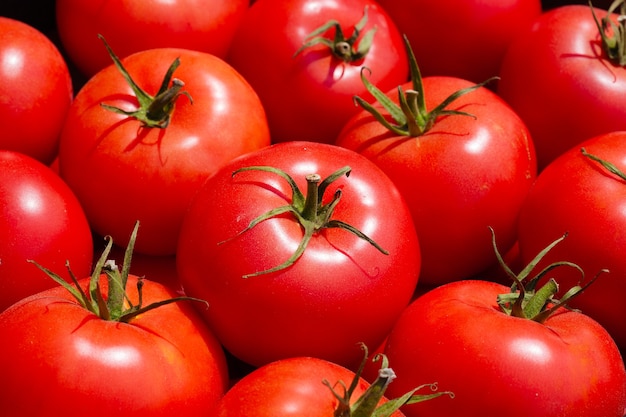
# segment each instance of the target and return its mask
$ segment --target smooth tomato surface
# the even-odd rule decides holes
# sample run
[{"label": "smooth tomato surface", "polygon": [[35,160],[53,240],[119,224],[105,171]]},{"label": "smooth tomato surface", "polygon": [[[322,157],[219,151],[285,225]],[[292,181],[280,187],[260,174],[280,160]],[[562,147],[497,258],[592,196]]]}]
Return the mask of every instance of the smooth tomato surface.
[{"label": "smooth tomato surface", "polygon": [[[527,263],[539,249],[566,232],[568,237],[545,257],[540,265],[544,266],[557,261],[568,261],[576,263],[584,270],[586,282],[602,269],[608,269],[609,273],[602,274],[581,296],[572,301],[572,306],[579,308],[605,326],[622,349],[626,348],[626,329],[624,325],[626,310],[623,300],[626,295],[626,258],[623,251],[626,246],[626,181],[602,167],[599,163],[588,158],[581,153],[580,147],[584,147],[587,152],[615,165],[621,172],[626,172],[626,132],[613,132],[592,138],[566,152],[545,168],[530,191],[520,213],[519,228],[519,247],[523,263]],[[571,268],[560,268],[550,274],[560,283],[563,292],[581,280],[581,273]]]},{"label": "smooth tomato surface", "polygon": [[29,156],[16,152],[0,150],[0,312],[23,298],[54,286],[54,282],[27,260],[34,260],[56,270],[69,281],[70,277],[64,266],[68,260],[76,274],[88,274],[91,268],[93,248],[91,231],[84,212],[79,202],[68,186],[47,166]]},{"label": "smooth tomato surface", "polygon": [[126,0],[59,0],[55,2],[56,12],[56,24],[63,48],[82,73],[88,78],[110,64],[110,58],[97,37],[98,33],[104,36],[120,57],[125,57],[142,50],[169,47],[190,49],[210,53],[220,57],[224,57],[237,27],[248,7],[248,0],[167,0],[144,0],[140,1]]},{"label": "smooth tomato surface", "polygon": [[[233,40],[227,59],[248,80],[258,93],[267,112],[273,142],[300,140],[329,143],[333,141],[346,120],[358,111],[352,100],[353,94],[363,95],[367,94],[360,78],[360,70],[365,67],[370,68],[372,79],[385,90],[405,81],[408,75],[408,64],[401,36],[394,23],[384,10],[376,2],[369,0],[345,0],[340,2],[332,0],[259,0],[248,10]],[[368,19],[354,46],[358,46],[370,29],[376,28],[371,48],[364,58],[346,63],[332,54],[328,47],[321,45],[312,46],[293,56],[313,31],[331,20],[337,20],[347,38],[351,36],[355,26],[363,16],[366,7]],[[321,35],[332,40],[335,35],[334,28]]]},{"label": "smooth tomato surface", "polygon": [[[623,98],[626,93],[626,69],[611,62],[602,48],[599,33],[590,8],[584,5],[569,5],[550,10],[537,19],[532,26],[511,44],[504,59],[500,74],[498,93],[507,101],[526,123],[536,145],[538,164],[540,170],[562,153],[583,141],[603,133],[626,129],[626,109]],[[595,8],[596,16],[600,19],[606,15],[606,11]]]},{"label": "smooth tomato surface", "polygon": [[63,57],[53,42],[42,33],[33,27],[16,20],[0,17],[0,77],[3,81],[0,85],[0,123],[2,130],[0,137],[0,148],[24,153],[46,164],[51,163],[57,155],[60,132],[73,96],[73,88],[69,70]]},{"label": "smooth tomato surface", "polygon": [[[253,371],[235,384],[221,400],[213,415],[217,417],[272,417],[279,416],[324,417],[333,416],[339,402],[323,381],[327,381],[339,394],[343,394],[342,388],[339,382],[343,382],[347,388],[356,375],[353,371],[328,361],[312,357],[295,357],[280,360],[267,364]],[[351,405],[365,392],[369,384],[361,377],[352,397]],[[399,417],[404,416],[399,410],[388,417]]]},{"label": "smooth tomato surface", "polygon": [[[228,64],[211,54],[181,49],[153,49],[135,54],[123,60],[123,64],[138,85],[150,94],[156,94],[170,64],[179,56],[180,65],[173,75],[185,83],[184,89],[193,98],[193,103],[185,96],[179,97],[167,128],[143,128],[139,120],[104,109],[102,103],[132,111],[137,108],[137,99],[119,71],[112,65],[97,74],[79,91],[67,117],[62,134],[59,161],[60,173],[76,194],[84,208],[93,230],[102,236],[111,235],[116,243],[125,246],[133,226],[138,219],[141,223],[141,230],[134,251],[150,255],[170,255],[174,254],[182,217],[192,196],[207,177],[232,158],[268,145],[270,141],[264,110],[258,98],[248,83]],[[104,195],[108,195],[109,203],[104,202]]]},{"label": "smooth tomato surface", "polygon": [[614,342],[604,328],[586,315],[562,309],[542,324],[528,319],[509,316],[501,311],[496,301],[497,295],[511,292],[509,287],[485,281],[459,281],[439,287],[420,297],[410,305],[398,320],[387,341],[385,352],[398,377],[388,388],[389,397],[396,396],[419,381],[436,380],[440,389],[454,392],[455,399],[430,401],[405,407],[401,410],[408,416],[469,417],[499,416],[504,409],[510,417],[553,417],[557,416],[596,417],[622,417],[626,404],[626,374],[623,360]]},{"label": "smooth tomato surface", "polygon": [[424,76],[452,76],[469,80],[478,83],[498,74],[502,60],[511,41],[541,14],[541,2],[536,0],[430,0],[377,0],[390,15],[402,33],[406,34],[416,56],[418,64]]},{"label": "smooth tomato surface", "polygon": [[[420,261],[419,244],[406,205],[392,182],[372,163],[357,153],[331,145],[307,142],[290,142],[275,145],[236,159],[211,176],[199,191],[184,219],[177,252],[179,278],[187,294],[208,301],[211,307],[202,312],[218,338],[233,355],[246,362],[257,366],[290,356],[315,356],[349,366],[358,364],[361,358],[360,341],[369,346],[378,346],[412,296],[418,278]],[[364,240],[345,230],[334,228],[324,229],[314,234],[302,256],[291,266],[273,273],[242,277],[280,265],[294,253],[303,236],[302,226],[288,213],[262,222],[246,232],[241,233],[254,218],[291,202],[291,190],[285,180],[274,174],[260,171],[247,171],[232,175],[238,168],[258,165],[278,167],[288,173],[304,192],[307,174],[318,173],[323,178],[347,165],[353,169],[349,177],[342,177],[330,184],[323,201],[328,203],[338,188],[343,192],[331,218],[343,221],[362,231],[390,254],[385,255]]]},{"label": "smooth tomato surface", "polygon": [[[488,226],[495,230],[500,249],[504,252],[514,245],[517,232],[516,224],[519,209],[536,175],[536,164],[533,144],[528,131],[521,119],[503,101],[487,88],[480,88],[463,95],[450,105],[447,109],[467,112],[474,116],[453,115],[438,118],[431,129],[417,137],[399,136],[389,131],[370,114],[364,110],[349,121],[340,134],[336,144],[361,153],[380,167],[394,182],[407,202],[413,217],[422,252],[421,284],[434,285],[470,277],[496,262]],[[427,110],[433,109],[453,92],[474,85],[468,81],[451,77],[424,77],[423,86]],[[387,95],[397,103],[398,97],[397,90],[392,90]],[[402,85],[404,92],[412,87],[411,83]]]},{"label": "smooth tomato surface", "polygon": [[[0,348],[0,363],[4,377],[0,383],[0,406],[5,416],[45,415],[54,410],[54,414],[103,416],[120,415],[170,416],[176,413],[187,416],[205,416],[224,393],[228,381],[224,355],[219,344],[187,301],[167,305],[147,312],[126,323],[103,320],[81,307],[63,287],[55,287],[23,300],[0,315],[0,328],[5,342]],[[163,286],[146,280],[143,289],[143,305],[175,297],[175,293]],[[136,276],[129,276],[128,289],[131,302],[137,303]],[[82,280],[82,286],[86,287],[88,280]]]}]

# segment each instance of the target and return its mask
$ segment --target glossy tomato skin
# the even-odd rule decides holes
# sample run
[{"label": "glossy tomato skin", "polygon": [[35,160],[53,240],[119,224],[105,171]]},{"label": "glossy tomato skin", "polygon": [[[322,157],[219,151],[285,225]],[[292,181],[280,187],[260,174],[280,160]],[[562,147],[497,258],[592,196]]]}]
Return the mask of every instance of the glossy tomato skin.
[{"label": "glossy tomato skin", "polygon": [[[411,211],[422,251],[422,266],[419,284],[436,285],[473,276],[496,262],[488,226],[494,228],[500,251],[505,252],[515,243],[517,231],[516,225],[519,209],[536,175],[536,162],[532,140],[525,125],[509,106],[487,88],[480,88],[462,96],[447,108],[471,113],[474,117],[450,116],[439,118],[430,131],[419,137],[399,136],[389,131],[370,114],[364,110],[347,123],[337,139],[337,145],[359,152],[374,162],[393,180],[405,199]],[[468,81],[451,77],[425,77],[423,81],[426,106],[430,111],[453,92],[474,85]],[[391,90],[388,95],[397,102],[397,90]],[[403,90],[411,89],[411,84],[404,84]]]},{"label": "glossy tomato skin", "polygon": [[248,0],[171,0],[166,2],[158,0],[145,0],[140,2],[129,0],[96,0],[87,2],[80,0],[58,0],[56,4],[56,24],[63,48],[82,74],[88,78],[110,64],[110,60],[97,35],[103,35],[119,56],[124,57],[143,50],[157,48],[184,48],[210,53],[220,57],[224,57],[237,27],[248,7]]},{"label": "glossy tomato skin", "polygon": [[[185,83],[184,88],[193,100],[193,104],[185,95],[178,98],[169,125],[165,128],[142,128],[141,122],[101,107],[101,103],[132,110],[136,109],[137,101],[131,89],[114,66],[110,66],[96,75],[79,91],[67,117],[62,133],[59,160],[60,173],[81,201],[94,231],[102,236],[111,235],[123,248],[137,219],[142,223],[134,251],[150,255],[173,255],[182,218],[190,199],[206,177],[234,157],[269,145],[270,141],[264,110],[258,98],[250,86],[232,67],[213,55],[195,51],[178,49],[153,49],[135,54],[123,60],[123,64],[138,85],[150,94],[156,94],[169,65],[179,56],[180,65],[173,75]],[[112,203],[104,203],[106,194]]]},{"label": "glossy tomato skin", "polygon": [[[623,98],[626,91],[626,69],[610,62],[601,46],[600,36],[589,7],[582,5],[570,5],[556,8],[544,13],[526,32],[510,45],[502,65],[498,92],[515,110],[526,123],[535,142],[540,170],[562,153],[583,141],[599,134],[626,129],[626,110],[623,104]],[[606,15],[606,11],[595,8],[596,16],[600,19]]]},{"label": "glossy tomato skin", "polygon": [[84,212],[79,202],[68,186],[47,166],[29,156],[16,152],[0,150],[0,312],[22,298],[54,286],[54,282],[27,260],[33,260],[59,271],[60,275],[70,281],[65,265],[68,260],[74,271],[80,274],[88,274],[91,268],[93,248],[91,231]]},{"label": "glossy tomato skin", "polygon": [[[0,315],[0,326],[5,341],[0,348],[0,361],[5,378],[1,381],[0,405],[5,416],[45,415],[54,410],[54,414],[103,416],[120,415],[166,416],[176,413],[187,416],[205,416],[223,394],[228,380],[224,355],[219,344],[187,301],[167,305],[140,315],[129,323],[105,321],[90,313],[75,302],[64,288],[56,287],[18,302]],[[144,305],[170,298],[177,295],[159,284],[144,280],[143,293]],[[137,303],[136,276],[129,276],[128,289],[132,302]],[[83,288],[88,281],[82,280]]]},{"label": "glossy tomato skin", "polygon": [[[370,69],[372,80],[386,90],[407,80],[409,70],[402,38],[394,23],[387,14],[376,2],[369,0],[350,0],[338,2],[333,0],[258,0],[248,11],[234,38],[226,60],[245,76],[258,93],[267,112],[273,142],[299,140],[329,143],[333,141],[346,120],[358,111],[353,102],[353,95],[368,95],[360,77],[361,70],[366,67]],[[333,56],[327,47],[319,45],[311,47],[294,56],[296,52],[305,42],[308,35],[320,26],[333,19],[339,23],[347,38],[351,36],[354,26],[362,17],[367,6],[368,22],[361,32],[359,40],[372,28],[377,28],[371,48],[365,58],[347,63]],[[330,29],[324,36],[332,40],[336,30]]]},{"label": "glossy tomato skin", "polygon": [[[359,154],[332,145],[308,142],[286,142],[237,158],[208,179],[196,196],[185,218],[176,255],[179,277],[187,294],[207,300],[212,307],[203,313],[217,337],[234,356],[247,363],[257,366],[290,356],[315,356],[350,367],[360,362],[362,353],[358,345],[378,346],[403,308],[411,298],[418,279],[420,260],[419,245],[406,204],[390,180],[375,166]],[[352,168],[351,176],[339,178],[330,186],[324,201],[329,201],[337,188],[344,191],[332,217],[344,221],[362,231],[390,253],[385,255],[365,241],[345,230],[326,229],[314,235],[304,253],[291,267],[274,273],[243,278],[247,274],[263,271],[281,264],[294,252],[304,233],[291,214],[264,221],[242,234],[238,235],[257,216],[291,202],[291,193],[286,181],[274,174],[257,171],[242,172],[233,177],[232,172],[242,166],[272,165],[287,172],[305,190],[305,176],[316,172],[324,178],[347,164]]]},{"label": "glossy tomato skin", "polygon": [[451,76],[466,79],[476,83],[482,82],[498,74],[502,60],[511,41],[541,14],[541,2],[537,0],[440,0],[436,1],[426,0],[377,0],[396,23],[401,32],[407,35],[423,76]]},{"label": "glossy tomato skin", "polygon": [[52,41],[34,27],[13,19],[0,17],[0,76],[3,81],[0,86],[0,123],[3,127],[0,137],[0,148],[24,153],[46,164],[51,163],[57,155],[60,131],[73,96],[72,82],[67,64],[60,52]]},{"label": "glossy tomato skin", "polygon": [[[313,357],[294,357],[280,360],[267,364],[253,371],[235,384],[220,401],[213,415],[217,417],[269,417],[280,416],[325,417],[332,416],[338,405],[338,401],[323,381],[328,381],[338,393],[343,394],[341,386],[335,383],[341,381],[348,387],[355,375],[353,371],[331,362]],[[359,398],[370,385],[361,377],[353,394],[351,404]],[[390,417],[400,417],[404,416],[399,410],[390,415]]]},{"label": "glossy tomato skin", "polygon": [[389,337],[385,351],[398,377],[389,387],[388,394],[391,398],[418,381],[437,380],[440,389],[452,391],[456,397],[448,401],[430,401],[402,408],[408,417],[427,416],[450,417],[455,416],[478,417],[500,415],[504,409],[510,417],[566,417],[595,417],[599,416],[622,417],[626,404],[626,374],[623,361],[615,344],[605,329],[589,317],[577,312],[562,310],[551,317],[543,324],[526,319],[511,317],[500,311],[496,301],[497,295],[511,291],[507,286],[481,280],[451,283],[437,288],[420,297],[410,305],[399,319]]},{"label": "glossy tomato skin", "polygon": [[[626,331],[623,320],[626,315],[626,307],[623,302],[626,292],[626,261],[623,249],[626,245],[626,214],[623,207],[626,202],[626,182],[582,154],[579,146],[566,152],[545,168],[530,191],[520,213],[519,228],[519,244],[522,261],[526,263],[533,257],[532,252],[567,232],[567,238],[545,257],[540,265],[545,266],[557,261],[567,260],[580,266],[585,273],[585,283],[602,269],[608,269],[609,273],[602,274],[583,295],[572,301],[572,305],[600,322],[611,334],[622,349],[626,349]],[[588,152],[614,164],[621,172],[626,172],[626,132],[621,131],[600,135],[583,142],[580,146]],[[559,282],[564,292],[582,279],[580,273],[571,268],[559,268],[550,274]]]}]

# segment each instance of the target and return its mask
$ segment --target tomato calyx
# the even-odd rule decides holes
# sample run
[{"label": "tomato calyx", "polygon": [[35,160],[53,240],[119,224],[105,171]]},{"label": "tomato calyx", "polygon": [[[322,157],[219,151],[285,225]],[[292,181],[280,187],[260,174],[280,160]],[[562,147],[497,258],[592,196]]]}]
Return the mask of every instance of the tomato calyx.
[{"label": "tomato calyx", "polygon": [[[589,4],[595,22],[601,37],[602,42],[602,46],[609,59],[620,66],[626,66],[626,2],[623,0],[616,0],[610,5],[606,15],[602,19],[598,20],[593,7],[591,0],[589,0]],[[611,17],[618,7],[620,7],[620,11],[618,15],[617,24],[613,21]]]},{"label": "tomato calyx", "polygon": [[366,71],[371,72],[366,66],[361,69],[361,79],[367,90],[386,111],[391,117],[395,123],[391,122],[372,105],[359,96],[354,96],[355,103],[370,113],[384,126],[390,131],[399,136],[417,137],[422,135],[433,127],[439,117],[452,115],[476,118],[468,112],[448,109],[449,105],[460,97],[477,89],[498,78],[492,77],[481,83],[454,92],[433,109],[429,111],[426,107],[422,76],[412,49],[406,36],[403,38],[409,59],[412,88],[404,91],[401,85],[397,87],[399,105],[393,102],[390,97],[370,82],[365,75]]},{"label": "tomato calyx", "polygon": [[[113,242],[110,236],[106,236],[107,244],[96,264],[89,281],[87,292],[83,289],[67,263],[67,268],[74,285],[67,282],[56,273],[40,265],[34,261],[30,261],[56,282],[68,290],[81,306],[104,320],[127,323],[139,315],[149,311],[171,303],[187,300],[202,302],[208,305],[205,300],[184,296],[176,297],[152,303],[148,305],[143,306],[142,289],[145,281],[140,277],[137,281],[138,303],[133,305],[126,293],[126,289],[134,245],[137,235],[139,222],[137,222],[131,235],[130,240],[125,252],[124,259],[121,271],[114,261],[107,259],[112,248]],[[99,282],[102,274],[106,275],[108,286],[108,293],[105,298]]]},{"label": "tomato calyx", "polygon": [[102,35],[97,35],[103,42],[107,50],[115,65],[133,91],[137,99],[139,105],[138,109],[129,111],[103,103],[100,103],[102,107],[110,111],[128,116],[140,121],[143,127],[154,128],[165,128],[169,125],[176,101],[182,95],[186,96],[192,104],[194,102],[187,91],[183,91],[184,82],[176,78],[172,79],[173,74],[180,64],[179,58],[175,59],[168,69],[156,95],[152,96],[136,84],[117,56],[115,54]]},{"label": "tomato calyx", "polygon": [[[327,386],[338,401],[338,406],[333,413],[334,417],[388,417],[404,405],[413,404],[446,395],[454,399],[454,394],[448,391],[436,392],[438,388],[437,383],[425,384],[417,387],[397,398],[391,399],[379,406],[378,405],[388,386],[396,377],[395,372],[390,368],[387,357],[383,354],[378,354],[373,360],[382,362],[376,379],[361,396],[350,406],[352,395],[358,384],[368,358],[368,351],[366,345],[360,344],[365,353],[364,357],[350,385],[346,387],[343,381],[338,381],[333,385],[327,380],[321,381]],[[434,392],[428,394],[415,394],[427,388]],[[337,392],[335,386],[341,387],[341,393]]]},{"label": "tomato calyx", "polygon": [[[368,6],[365,6],[363,16],[359,22],[354,27],[352,35],[347,39],[338,21],[333,18],[313,31],[307,36],[302,46],[294,53],[293,57],[297,56],[304,50],[319,44],[326,46],[336,58],[340,59],[346,63],[354,62],[363,59],[370,50],[377,28],[375,27],[366,32],[356,46],[355,45],[368,20]],[[321,35],[333,28],[335,29],[335,34],[332,40]]]},{"label": "tomato calyx", "polygon": [[[532,271],[546,254],[567,237],[566,233],[551,243],[541,251],[517,275],[508,267],[496,247],[495,234],[491,227],[492,243],[499,264],[513,281],[510,292],[498,295],[497,302],[502,311],[511,316],[532,320],[542,324],[560,308],[569,308],[568,303],[581,294],[603,273],[609,271],[605,269],[598,272],[591,280],[583,284],[585,273],[577,264],[567,261],[555,262],[547,266],[536,275],[530,278]],[[560,299],[555,298],[559,290],[559,285],[554,278],[550,278],[545,284],[537,288],[539,281],[543,278],[552,270],[558,267],[572,267],[582,275],[578,284],[569,289]]]},{"label": "tomato calyx", "polygon": [[233,177],[243,171],[261,171],[273,173],[281,177],[287,181],[292,191],[291,203],[268,211],[252,220],[245,229],[238,233],[235,237],[240,235],[251,229],[262,221],[288,213],[292,214],[302,227],[304,231],[303,237],[296,250],[286,261],[281,264],[266,270],[244,275],[245,278],[276,272],[290,267],[301,257],[314,234],[325,228],[341,228],[368,242],[382,253],[388,255],[386,251],[373,240],[355,227],[338,219],[331,219],[335,208],[339,202],[342,194],[341,188],[336,190],[331,201],[325,204],[321,203],[329,185],[342,176],[348,177],[352,169],[348,166],[341,168],[322,180],[319,174],[310,174],[306,176],[307,186],[307,193],[305,197],[291,176],[284,171],[270,166],[252,166],[240,168],[232,173]]}]

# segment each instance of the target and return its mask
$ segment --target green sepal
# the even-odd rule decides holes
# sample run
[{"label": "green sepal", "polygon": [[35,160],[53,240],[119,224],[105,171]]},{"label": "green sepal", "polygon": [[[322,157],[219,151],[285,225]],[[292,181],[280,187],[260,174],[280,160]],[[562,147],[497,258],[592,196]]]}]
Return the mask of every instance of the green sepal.
[{"label": "green sepal", "polygon": [[[589,281],[583,285],[585,274],[581,267],[572,262],[562,261],[552,263],[544,268],[535,276],[531,276],[533,271],[546,254],[567,237],[567,232],[543,249],[517,274],[510,269],[503,259],[497,248],[494,229],[489,227],[492,237],[492,245],[499,265],[513,281],[510,292],[498,295],[497,303],[503,312],[512,316],[532,320],[542,324],[560,308],[569,308],[568,303],[573,299],[583,293],[598,277],[602,273],[609,272],[604,269],[600,271]],[[558,284],[553,278],[548,279],[546,283],[537,290],[537,285],[552,270],[561,267],[567,267],[575,269],[581,276],[579,283],[568,290],[560,299],[555,298],[560,288]]]},{"label": "green sepal", "polygon": [[238,169],[233,172],[232,177],[244,171],[260,171],[273,173],[284,179],[290,186],[292,195],[290,203],[270,210],[256,217],[242,230],[232,237],[217,243],[220,245],[230,241],[248,231],[263,221],[288,213],[292,214],[303,230],[303,236],[297,248],[289,258],[280,264],[268,269],[243,275],[243,279],[281,271],[291,266],[302,256],[314,234],[323,229],[334,228],[339,228],[347,231],[368,242],[383,254],[388,255],[388,252],[372,239],[353,226],[338,219],[331,219],[335,208],[339,202],[342,194],[341,188],[336,190],[331,201],[322,205],[323,197],[329,185],[341,177],[350,175],[351,169],[348,165],[336,171],[323,180],[318,174],[307,175],[307,193],[305,197],[291,176],[284,171],[270,166],[251,166]]},{"label": "green sepal", "polygon": [[[365,6],[363,16],[354,27],[352,35],[348,38],[346,38],[340,24],[337,20],[332,19],[317,28],[307,35],[303,44],[292,56],[295,57],[305,50],[317,45],[324,45],[329,49],[335,57],[347,63],[354,62],[363,59],[367,54],[371,48],[377,28],[375,27],[366,32],[356,46],[355,45],[368,20],[368,6]],[[335,29],[335,34],[332,40],[322,35],[333,28]]]},{"label": "green sepal", "polygon": [[113,112],[134,118],[141,122],[143,127],[154,128],[165,128],[169,125],[176,100],[178,99],[180,95],[185,95],[193,104],[193,101],[189,93],[181,90],[185,83],[178,79],[172,79],[174,73],[180,64],[180,59],[176,58],[167,70],[159,90],[155,96],[151,96],[136,83],[125,68],[120,60],[108,44],[102,35],[98,35],[104,44],[117,69],[124,78],[133,91],[140,107],[137,110],[127,111],[120,108],[103,103],[101,103],[101,107]]},{"label": "green sepal", "polygon": [[[357,400],[350,406],[350,402],[368,359],[368,348],[362,343],[361,347],[364,351],[364,357],[348,388],[343,381],[338,381],[332,386],[328,380],[321,381],[327,386],[338,401],[338,405],[332,417],[388,417],[405,405],[418,403],[446,395],[454,399],[454,393],[447,391],[435,392],[438,388],[436,383],[421,385],[397,398],[389,399],[384,404],[378,405],[383,397],[388,386],[396,377],[395,373],[389,366],[389,362],[385,354],[377,354],[372,361],[382,361],[377,378]],[[429,387],[433,392],[429,394],[416,394],[420,391]],[[342,392],[338,393],[335,386],[341,387]]]},{"label": "green sepal", "polygon": [[[142,289],[145,282],[140,277],[137,282],[138,298],[138,303],[133,305],[127,295],[126,288],[129,273],[132,254],[140,222],[136,222],[124,255],[124,264],[120,272],[116,264],[108,258],[114,242],[110,236],[105,237],[107,243],[94,268],[87,287],[87,293],[83,290],[71,269],[70,270],[69,262],[65,263],[74,286],[67,282],[56,273],[31,260],[36,266],[69,292],[82,307],[104,320],[122,322],[127,323],[138,315],[174,302],[185,301],[196,301],[209,305],[206,301],[191,297],[184,296],[176,297],[152,303],[146,306],[143,305],[143,294]],[[103,273],[107,277],[108,291],[106,299],[103,295],[100,285],[100,278]]]},{"label": "green sepal", "polygon": [[429,111],[426,106],[422,75],[407,37],[403,36],[409,60],[412,88],[405,92],[401,86],[397,86],[398,98],[398,105],[384,92],[370,82],[365,75],[366,71],[371,72],[367,67],[361,68],[361,79],[367,91],[373,96],[376,101],[391,117],[395,123],[390,121],[370,103],[358,96],[353,97],[354,102],[368,112],[388,130],[399,136],[417,137],[422,135],[432,128],[438,119],[443,116],[463,116],[475,118],[471,113],[447,109],[450,105],[460,97],[486,85],[490,82],[498,79],[498,77],[492,77],[480,83],[457,91],[451,94],[433,109]]}]

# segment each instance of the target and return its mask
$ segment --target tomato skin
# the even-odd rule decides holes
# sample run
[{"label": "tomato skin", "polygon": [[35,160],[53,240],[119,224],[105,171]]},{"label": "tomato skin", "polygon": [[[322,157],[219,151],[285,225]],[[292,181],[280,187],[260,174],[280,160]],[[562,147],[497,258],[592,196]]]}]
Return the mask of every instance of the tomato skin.
[{"label": "tomato skin", "polygon": [[[126,323],[104,321],[78,305],[63,287],[55,287],[21,301],[0,315],[0,327],[5,341],[0,348],[0,363],[5,377],[1,381],[0,404],[4,416],[44,415],[53,410],[56,414],[106,416],[118,414],[128,415],[167,416],[177,412],[187,416],[204,416],[225,392],[227,380],[225,360],[220,346],[190,305],[185,302],[170,304],[145,313]],[[144,305],[177,295],[159,284],[145,280],[143,288]],[[136,276],[129,276],[128,291],[133,302],[137,303]],[[85,288],[89,280],[82,280],[81,285]]]},{"label": "tomato skin", "polygon": [[451,76],[465,79],[477,83],[482,82],[498,74],[502,60],[511,41],[541,14],[541,2],[537,0],[440,0],[436,1],[426,0],[377,0],[393,19],[402,33],[406,34],[414,53],[423,76]]},{"label": "tomato skin", "polygon": [[86,2],[81,0],[57,0],[56,5],[56,24],[61,42],[68,55],[87,79],[110,64],[110,59],[96,35],[103,35],[119,56],[124,57],[143,50],[157,48],[184,48],[210,53],[223,58],[226,54],[235,31],[248,7],[247,0],[170,0],[166,2],[158,0],[146,0],[139,2],[128,0],[95,0]]},{"label": "tomato skin", "polygon": [[[375,166],[359,154],[332,145],[309,142],[285,142],[237,158],[208,179],[196,196],[184,220],[176,256],[179,278],[187,294],[209,301],[211,308],[204,311],[205,318],[225,348],[242,361],[257,366],[290,356],[315,356],[347,366],[358,365],[361,358],[360,341],[371,347],[380,345],[397,316],[408,303],[417,283],[420,262],[419,245],[406,205],[389,179]],[[324,178],[345,165],[353,167],[350,177],[337,179],[329,188],[325,200],[330,200],[335,189],[342,189],[343,193],[332,218],[343,220],[360,230],[390,253],[385,255],[365,241],[345,230],[327,229],[314,235],[304,253],[291,267],[274,273],[243,278],[244,275],[278,266],[291,256],[303,235],[300,225],[289,215],[264,221],[242,234],[238,235],[255,217],[291,202],[291,191],[285,181],[275,175],[258,171],[241,172],[233,178],[231,173],[239,167],[267,165],[279,168],[290,174],[304,193],[306,174],[317,173]]]},{"label": "tomato skin", "polygon": [[[314,357],[292,357],[272,362],[254,370],[236,383],[220,401],[213,415],[217,417],[267,417],[282,416],[325,417],[332,416],[339,402],[333,395],[329,387],[323,384],[324,380],[328,381],[338,393],[342,394],[341,387],[334,382],[342,381],[347,387],[354,378],[354,372],[337,364]],[[353,394],[351,404],[370,386],[361,378]],[[400,417],[404,416],[400,411],[396,411],[389,417]]]},{"label": "tomato skin", "polygon": [[[78,93],[68,115],[62,133],[59,157],[60,174],[75,192],[82,204],[94,231],[102,236],[111,235],[118,244],[125,247],[135,222],[140,220],[141,228],[135,247],[136,252],[151,255],[172,255],[175,251],[180,224],[188,204],[196,190],[211,173],[234,157],[269,145],[270,141],[264,110],[258,98],[250,86],[232,67],[213,55],[184,49],[154,49],[137,53],[123,60],[123,64],[139,86],[151,94],[156,93],[169,66],[179,56],[181,63],[173,75],[185,83],[184,89],[192,96],[193,104],[184,96],[179,97],[167,128],[142,128],[140,121],[109,111],[99,105],[103,103],[131,110],[136,108],[137,100],[121,74],[111,65],[92,78]],[[115,202],[103,204],[105,193]]]},{"label": "tomato skin", "polygon": [[93,245],[91,231],[84,212],[79,202],[68,186],[51,170],[40,162],[26,155],[6,150],[0,150],[0,312],[22,298],[54,286],[54,281],[46,278],[44,274],[27,260],[33,260],[58,270],[61,276],[69,280],[65,265],[68,260],[76,273],[88,274],[91,267]]},{"label": "tomato skin", "polygon": [[[530,29],[510,45],[502,65],[497,93],[508,102],[526,123],[535,142],[540,170],[562,153],[585,140],[603,133],[626,129],[626,110],[623,104],[623,98],[626,91],[626,69],[611,63],[601,47],[600,36],[589,7],[582,5],[569,5],[550,10],[537,19]],[[594,7],[598,20],[607,15],[605,11]]]},{"label": "tomato skin", "polygon": [[407,308],[394,327],[384,350],[398,377],[388,388],[389,397],[393,397],[417,381],[436,380],[440,389],[452,391],[455,399],[430,401],[401,408],[408,417],[427,416],[445,417],[462,415],[468,417],[500,415],[504,409],[510,417],[548,417],[563,416],[590,417],[603,416],[622,417],[626,404],[626,371],[618,349],[606,330],[586,315],[562,309],[542,324],[529,320],[509,316],[499,310],[496,300],[497,294],[510,292],[510,288],[496,283],[478,280],[454,282],[437,288],[420,297]]},{"label": "tomato skin", "polygon": [[[389,131],[364,109],[347,123],[337,139],[336,144],[359,152],[377,164],[395,183],[409,206],[420,242],[422,261],[420,284],[436,285],[473,276],[496,262],[488,226],[494,227],[500,251],[504,252],[514,245],[517,232],[516,225],[519,209],[536,175],[536,164],[533,144],[527,129],[519,117],[503,101],[487,88],[480,88],[462,96],[451,104],[448,108],[468,112],[476,117],[450,116],[438,118],[431,130],[419,137],[398,136]],[[451,77],[424,77],[423,86],[427,109],[433,109],[454,91],[474,85],[468,81]],[[397,103],[397,90],[392,90],[387,95]],[[408,82],[402,86],[404,92],[413,86]]]},{"label": "tomato skin", "polygon": [[19,21],[0,16],[0,77],[3,81],[0,85],[0,124],[3,128],[0,138],[0,148],[24,153],[46,164],[52,163],[57,153],[59,138],[65,116],[72,101],[73,89],[69,70],[63,57],[53,42],[35,28]]},{"label": "tomato skin", "polygon": [[[572,301],[572,306],[578,308],[602,324],[611,334],[622,349],[626,348],[626,330],[622,319],[626,316],[626,307],[623,302],[626,292],[626,263],[623,250],[626,245],[626,214],[623,207],[626,202],[626,183],[606,170],[598,163],[581,154],[580,147],[584,147],[587,152],[614,164],[621,171],[626,173],[626,131],[600,135],[583,142],[580,146],[570,149],[544,169],[530,191],[520,213],[519,226],[519,242],[521,258],[525,264],[531,259],[533,251],[567,232],[567,238],[550,252],[539,265],[544,266],[556,261],[568,260],[580,266],[585,273],[585,283],[602,269],[608,269],[609,273],[603,274],[587,289],[583,295]],[[570,268],[559,268],[551,273],[564,290],[580,282],[581,274]]]},{"label": "tomato skin", "polygon": [[[331,143],[347,119],[358,111],[353,102],[353,95],[368,95],[360,77],[361,70],[366,67],[371,70],[371,79],[385,91],[407,80],[409,67],[401,36],[392,20],[376,2],[369,0],[345,0],[340,2],[325,0],[262,0],[255,3],[248,11],[237,31],[226,59],[248,80],[258,93],[267,112],[273,143],[295,140]],[[320,26],[332,19],[338,21],[347,38],[351,35],[355,24],[363,17],[364,7],[368,7],[368,22],[361,32],[359,39],[370,29],[378,27],[371,48],[363,59],[348,64],[333,56],[327,47],[319,45],[306,49],[294,57],[295,53],[305,42],[308,35]],[[323,35],[331,40],[334,35],[334,28]]]}]

